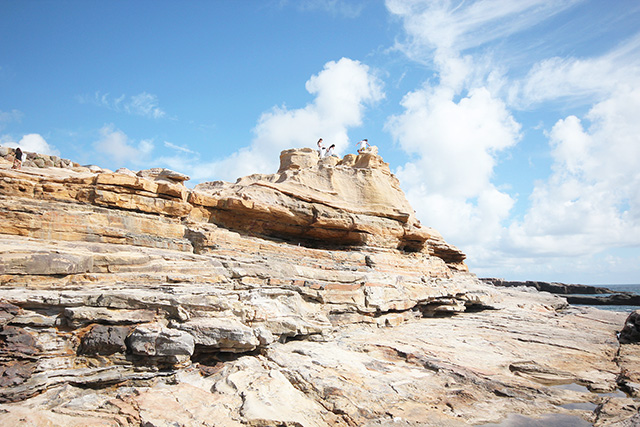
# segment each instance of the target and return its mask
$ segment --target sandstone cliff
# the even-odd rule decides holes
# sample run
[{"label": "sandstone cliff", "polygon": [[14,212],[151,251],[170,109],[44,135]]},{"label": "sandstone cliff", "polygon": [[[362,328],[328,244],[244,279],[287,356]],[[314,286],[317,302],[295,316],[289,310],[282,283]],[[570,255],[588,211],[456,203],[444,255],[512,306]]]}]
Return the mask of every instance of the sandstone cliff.
[{"label": "sandstone cliff", "polygon": [[[301,149],[283,151],[278,173],[245,177],[234,183],[216,182],[185,188],[186,175],[162,169],[113,172],[63,161],[11,170],[9,162],[0,160],[0,415],[1,425],[208,426],[259,425],[463,425],[496,422],[512,414],[567,417],[604,424],[637,418],[638,403],[615,391],[620,387],[637,397],[637,344],[618,345],[615,334],[625,320],[619,314],[568,307],[564,299],[520,289],[498,289],[482,283],[466,270],[463,253],[432,229],[420,224],[386,163],[375,153],[319,159],[315,150]],[[584,389],[555,387],[569,382]]]}]

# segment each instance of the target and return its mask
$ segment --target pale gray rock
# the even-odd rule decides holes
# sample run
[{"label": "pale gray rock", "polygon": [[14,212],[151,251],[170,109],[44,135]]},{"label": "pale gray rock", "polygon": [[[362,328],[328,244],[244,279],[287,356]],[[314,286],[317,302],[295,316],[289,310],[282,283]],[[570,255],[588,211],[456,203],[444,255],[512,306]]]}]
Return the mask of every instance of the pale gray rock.
[{"label": "pale gray rock", "polygon": [[196,318],[181,324],[177,325],[180,329],[187,332],[192,336],[197,344],[220,351],[231,352],[244,352],[254,350],[260,343],[253,330],[236,320],[227,318]]},{"label": "pale gray rock", "polygon": [[125,324],[146,323],[152,321],[155,316],[155,312],[148,310],[116,310],[103,307],[92,307],[83,306],[79,307],[69,307],[64,309],[64,316],[69,324],[75,328],[92,323]]},{"label": "pale gray rock", "polygon": [[190,177],[184,174],[178,172],[163,168],[152,168],[137,172],[137,176],[154,180],[167,180],[181,183],[190,179]]},{"label": "pale gray rock", "polygon": [[159,325],[150,325],[146,326],[137,326],[129,336],[127,342],[128,349],[135,355],[146,356],[190,356],[193,354],[195,342],[193,336],[186,332],[170,328],[165,328]]},{"label": "pale gray rock", "polygon": [[244,357],[226,366],[223,371],[214,377],[213,394],[227,397],[237,401],[236,406],[240,416],[249,425],[271,426],[294,425],[316,427],[332,425],[343,425],[335,415],[293,385],[287,377],[274,365],[261,358]]},{"label": "pale gray rock", "polygon": [[109,173],[112,172],[108,169],[106,169],[96,165],[85,165],[84,168],[87,168],[90,172],[95,173]]},{"label": "pale gray rock", "polygon": [[115,173],[122,174],[134,177],[135,175],[136,177],[136,173],[126,168],[120,168],[116,170]]},{"label": "pale gray rock", "polygon": [[0,274],[38,274],[42,275],[73,274],[89,272],[93,266],[93,259],[91,256],[75,253],[59,253],[54,252],[28,253],[13,252],[2,254],[3,260],[0,266]]}]

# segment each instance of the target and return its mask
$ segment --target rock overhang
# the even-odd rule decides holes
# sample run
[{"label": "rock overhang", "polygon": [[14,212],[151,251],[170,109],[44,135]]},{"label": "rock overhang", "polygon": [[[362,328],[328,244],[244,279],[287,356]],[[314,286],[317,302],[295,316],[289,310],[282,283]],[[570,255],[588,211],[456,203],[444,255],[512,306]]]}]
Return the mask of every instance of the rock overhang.
[{"label": "rock overhang", "polygon": [[412,252],[423,252],[443,257],[452,265],[464,269],[465,254],[446,242],[435,230],[421,225],[395,177],[375,149],[356,155],[350,153],[341,159],[335,156],[321,158],[317,151],[308,148],[284,150],[280,156],[280,166],[276,174],[258,174],[241,178],[235,183],[205,183],[197,185],[193,191],[217,200],[218,211],[211,211],[211,221],[217,224],[246,232],[286,238],[303,243],[312,243],[335,247],[346,246],[367,246],[397,249]]}]

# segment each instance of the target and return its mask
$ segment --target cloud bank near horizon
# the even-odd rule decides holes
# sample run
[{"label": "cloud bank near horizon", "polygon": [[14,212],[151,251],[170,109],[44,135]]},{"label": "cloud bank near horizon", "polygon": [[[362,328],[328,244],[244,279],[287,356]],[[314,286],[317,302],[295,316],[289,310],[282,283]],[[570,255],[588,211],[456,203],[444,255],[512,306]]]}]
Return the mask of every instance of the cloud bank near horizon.
[{"label": "cloud bank near horizon", "polygon": [[[402,19],[407,39],[396,46],[415,61],[431,61],[438,74],[437,82],[425,81],[422,87],[406,95],[402,102],[404,112],[389,119],[387,127],[400,147],[415,158],[397,169],[410,199],[422,221],[439,229],[447,238],[466,249],[472,264],[481,272],[494,270],[497,262],[503,268],[533,276],[540,268],[540,258],[555,258],[555,269],[572,257],[576,258],[565,269],[588,263],[596,255],[607,250],[640,245],[640,193],[638,189],[640,154],[640,123],[634,115],[640,106],[639,38],[635,37],[605,54],[594,57],[550,57],[530,64],[529,72],[521,79],[506,77],[503,64],[494,63],[485,55],[466,52],[470,48],[481,46],[524,30],[562,11],[578,2],[529,1],[525,2],[483,1],[454,5],[447,1],[424,2],[388,0],[387,8]],[[589,106],[588,113],[581,117],[573,114],[559,118],[546,135],[552,164],[549,177],[535,182],[524,216],[520,219],[512,217],[511,212],[518,195],[499,189],[493,180],[500,153],[508,153],[521,139],[521,125],[513,118],[520,108],[555,108],[550,103],[568,100],[576,107]],[[618,263],[610,256],[602,263],[605,269]]]}]

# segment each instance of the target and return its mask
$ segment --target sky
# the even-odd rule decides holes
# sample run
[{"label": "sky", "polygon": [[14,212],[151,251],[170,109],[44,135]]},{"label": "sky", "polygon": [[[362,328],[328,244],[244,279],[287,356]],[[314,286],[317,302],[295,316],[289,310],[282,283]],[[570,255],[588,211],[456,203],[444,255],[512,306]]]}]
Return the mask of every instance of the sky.
[{"label": "sky", "polygon": [[268,0],[166,1],[0,0],[0,145],[16,147],[112,169],[165,167],[190,175],[188,186],[215,180],[231,181],[251,173],[276,173],[280,150],[296,147],[313,147],[320,136],[341,155],[355,152],[355,143],[366,137],[390,166],[424,226],[431,226],[466,253],[469,269],[480,277],[592,284],[640,284],[640,2],[634,0]]}]

